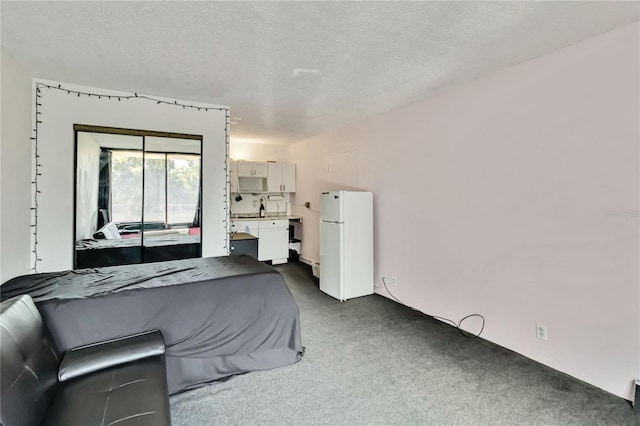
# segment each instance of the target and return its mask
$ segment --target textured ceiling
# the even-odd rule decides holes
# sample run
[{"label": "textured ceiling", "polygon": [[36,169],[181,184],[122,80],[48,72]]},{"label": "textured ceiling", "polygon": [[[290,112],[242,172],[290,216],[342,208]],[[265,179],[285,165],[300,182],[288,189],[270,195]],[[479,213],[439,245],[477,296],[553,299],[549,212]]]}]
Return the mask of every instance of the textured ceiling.
[{"label": "textured ceiling", "polygon": [[588,38],[639,19],[639,2],[614,2],[19,2],[1,1],[1,45],[34,76],[64,82],[231,106],[232,138],[277,143],[294,142],[343,125],[351,121],[422,99],[436,92]]}]

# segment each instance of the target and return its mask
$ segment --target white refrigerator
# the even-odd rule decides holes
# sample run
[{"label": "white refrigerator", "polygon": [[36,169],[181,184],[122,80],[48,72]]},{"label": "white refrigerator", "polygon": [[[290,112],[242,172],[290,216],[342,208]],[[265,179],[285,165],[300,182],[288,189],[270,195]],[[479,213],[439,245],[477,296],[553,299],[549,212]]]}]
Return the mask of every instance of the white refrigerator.
[{"label": "white refrigerator", "polygon": [[329,295],[341,301],[374,293],[373,272],[373,196],[371,192],[348,191],[323,192],[320,197],[320,290]]}]

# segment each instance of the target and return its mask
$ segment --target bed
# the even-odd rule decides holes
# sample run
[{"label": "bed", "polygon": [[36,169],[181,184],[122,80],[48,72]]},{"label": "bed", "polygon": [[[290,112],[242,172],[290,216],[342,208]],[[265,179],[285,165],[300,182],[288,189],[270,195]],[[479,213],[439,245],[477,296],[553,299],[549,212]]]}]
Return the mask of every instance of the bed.
[{"label": "bed", "polygon": [[200,235],[155,235],[150,237],[144,237],[144,245],[140,237],[116,239],[85,239],[76,241],[75,248],[75,264],[77,269],[165,261],[200,257]]},{"label": "bed", "polygon": [[167,374],[170,395],[238,374],[286,366],[300,360],[302,353],[298,307],[281,276],[275,269],[248,256],[203,258],[28,275],[12,279],[0,287],[1,300],[26,293],[34,299],[60,352],[86,344],[154,329],[160,329],[166,342]]}]

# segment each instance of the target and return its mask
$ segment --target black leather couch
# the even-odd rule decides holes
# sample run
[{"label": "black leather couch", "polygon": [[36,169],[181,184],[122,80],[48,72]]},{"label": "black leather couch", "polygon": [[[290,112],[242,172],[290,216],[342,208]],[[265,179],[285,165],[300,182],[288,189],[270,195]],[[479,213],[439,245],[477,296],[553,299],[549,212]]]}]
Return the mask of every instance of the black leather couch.
[{"label": "black leather couch", "polygon": [[87,426],[170,425],[170,416],[164,354],[165,348],[161,333],[157,330],[72,349],[65,354],[61,362],[35,305],[29,296],[22,295],[0,303],[0,363],[1,369],[0,426],[29,426],[33,425],[70,426],[78,425]]}]

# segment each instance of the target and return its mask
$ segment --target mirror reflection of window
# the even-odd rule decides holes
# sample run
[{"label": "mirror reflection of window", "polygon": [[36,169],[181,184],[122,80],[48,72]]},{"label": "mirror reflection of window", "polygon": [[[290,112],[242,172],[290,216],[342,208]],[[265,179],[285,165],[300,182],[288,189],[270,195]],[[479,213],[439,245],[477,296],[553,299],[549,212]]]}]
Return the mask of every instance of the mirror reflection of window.
[{"label": "mirror reflection of window", "polygon": [[[162,224],[163,228],[174,226],[188,226],[193,223],[197,213],[200,183],[200,156],[191,154],[166,154],[145,152],[144,157],[145,164],[144,169],[144,220],[146,224]],[[139,222],[142,211],[142,193],[139,189],[142,181],[142,152],[111,150],[111,174],[112,220],[119,223],[132,222]]]},{"label": "mirror reflection of window", "polygon": [[166,180],[166,154],[150,152],[146,151],[144,161],[144,220],[145,224],[153,224],[155,228],[161,228],[163,229],[167,227],[166,218],[166,190],[165,186]]},{"label": "mirror reflection of window", "polygon": [[[157,244],[161,240],[168,240],[172,238],[181,243],[189,241],[200,242],[200,211],[199,204],[201,189],[201,177],[200,158],[201,144],[199,140],[189,140],[169,138],[147,137],[145,141],[145,163],[144,174],[145,178],[144,223],[144,244],[149,246]],[[191,237],[178,237],[182,235]]]},{"label": "mirror reflection of window", "polygon": [[190,224],[194,222],[198,222],[198,205],[200,189],[200,156],[196,155],[182,154],[171,154],[167,156],[167,168],[168,172],[167,187],[167,205],[168,209],[167,216],[169,224]]},{"label": "mirror reflection of window", "polygon": [[201,172],[201,137],[189,135],[179,139],[173,134],[112,129],[136,134],[119,134],[115,131],[101,132],[88,126],[75,125],[89,131],[76,131],[76,268],[105,266],[199,257],[201,253],[200,229],[201,219],[200,203],[202,191]]},{"label": "mirror reflection of window", "polygon": [[142,157],[143,155],[141,151],[129,151],[106,149],[102,149],[109,154],[111,173],[110,182],[105,182],[111,195],[111,220],[117,223],[140,223],[142,216],[142,193],[141,189],[142,185]]}]

